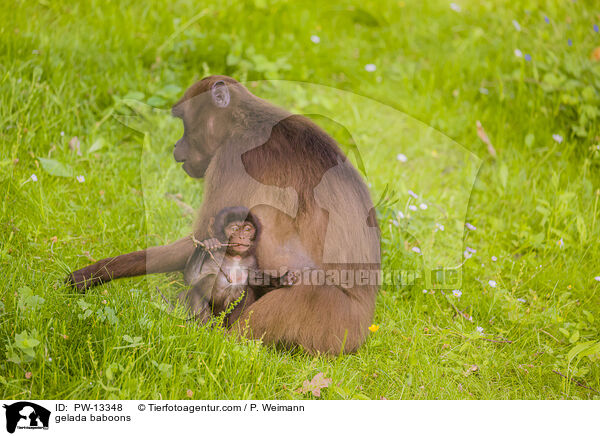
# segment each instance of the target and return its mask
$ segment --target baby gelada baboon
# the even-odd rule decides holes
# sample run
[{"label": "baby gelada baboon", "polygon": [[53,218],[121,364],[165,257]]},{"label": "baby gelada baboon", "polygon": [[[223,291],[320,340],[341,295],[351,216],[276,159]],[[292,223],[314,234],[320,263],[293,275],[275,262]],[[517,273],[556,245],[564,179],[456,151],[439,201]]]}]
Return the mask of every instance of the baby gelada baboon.
[{"label": "baby gelada baboon", "polygon": [[[186,305],[199,322],[204,323],[211,317],[228,310],[224,320],[226,326],[233,324],[245,307],[251,304],[267,292],[274,289],[293,285],[297,275],[288,271],[281,276],[271,275],[257,269],[255,250],[262,229],[257,218],[246,207],[227,207],[218,212],[216,216],[211,218],[209,224],[209,238],[203,241],[194,241],[197,247],[190,259],[186,268],[185,282],[189,285],[189,289],[179,295],[179,299]],[[229,306],[237,301],[235,307],[228,311]]]}]

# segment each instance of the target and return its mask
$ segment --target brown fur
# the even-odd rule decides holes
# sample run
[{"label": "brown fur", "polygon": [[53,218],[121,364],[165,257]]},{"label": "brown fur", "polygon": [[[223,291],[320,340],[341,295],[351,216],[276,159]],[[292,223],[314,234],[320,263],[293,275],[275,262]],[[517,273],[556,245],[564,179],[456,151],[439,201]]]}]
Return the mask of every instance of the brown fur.
[{"label": "brown fur", "polygon": [[[268,291],[278,288],[292,286],[296,277],[288,272],[280,276],[268,274],[258,269],[255,253],[256,244],[260,237],[260,221],[245,207],[229,207],[221,210],[212,221],[208,234],[224,245],[231,242],[225,230],[229,223],[250,224],[254,229],[254,236],[249,240],[235,240],[251,243],[249,247],[241,256],[233,247],[221,248],[210,256],[205,247],[209,247],[210,240],[206,240],[195,251],[186,265],[184,279],[191,287],[179,295],[179,300],[186,305],[197,320],[201,323],[205,323],[213,316],[218,316],[227,311],[223,320],[224,325],[228,327],[234,323],[242,313],[242,309],[249,306]],[[232,270],[244,270],[247,275],[244,282],[230,283],[225,276]],[[231,308],[231,304],[239,299],[235,307]]]},{"label": "brown fur", "polygon": [[104,259],[76,271],[68,276],[66,282],[81,291],[119,278],[130,277],[148,274],[182,271],[194,250],[194,246],[191,238],[187,237],[168,245],[151,248]]},{"label": "brown fur", "polygon": [[[333,139],[307,118],[290,114],[254,96],[234,80],[224,76],[211,76],[193,85],[173,108],[173,114],[185,118],[186,128],[174,151],[176,160],[184,163],[183,168],[191,177],[205,177],[203,202],[193,233],[198,240],[206,239],[210,218],[223,208],[237,205],[249,208],[261,223],[264,230],[256,250],[258,264],[261,270],[301,269],[349,270],[380,269],[379,236],[370,195],[359,174],[345,157]],[[310,353],[354,352],[364,341],[373,316],[377,283],[347,287],[338,284],[320,285],[300,284],[288,289],[277,289],[260,298],[246,309],[237,325],[240,330],[248,323],[250,335],[267,343],[289,347],[300,345]],[[159,263],[168,259],[169,267],[184,267],[194,248],[184,248],[183,239],[176,251],[169,246],[156,248],[147,273],[165,270]],[[121,266],[119,262],[140,262],[132,257],[111,263],[102,275],[103,279],[127,276],[135,269],[132,265]],[[227,86],[232,101],[224,108],[211,105],[211,91]],[[88,281],[89,275],[103,270],[102,261],[72,274],[74,278],[83,279],[82,289],[98,283]]]}]

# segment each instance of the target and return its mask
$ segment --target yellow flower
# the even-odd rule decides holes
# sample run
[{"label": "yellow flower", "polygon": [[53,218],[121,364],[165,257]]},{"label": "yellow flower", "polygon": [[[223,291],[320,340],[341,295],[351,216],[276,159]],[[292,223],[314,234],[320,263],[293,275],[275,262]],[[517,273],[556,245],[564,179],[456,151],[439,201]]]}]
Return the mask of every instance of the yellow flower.
[{"label": "yellow flower", "polygon": [[379,326],[374,324],[372,324],[368,329],[372,332],[376,332],[379,328]]}]

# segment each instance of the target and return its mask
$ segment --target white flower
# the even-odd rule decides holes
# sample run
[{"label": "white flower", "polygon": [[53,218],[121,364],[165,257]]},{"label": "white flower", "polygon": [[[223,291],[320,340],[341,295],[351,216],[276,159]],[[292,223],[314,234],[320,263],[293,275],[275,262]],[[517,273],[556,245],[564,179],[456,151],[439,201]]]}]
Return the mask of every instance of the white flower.
[{"label": "white flower", "polygon": [[408,190],[408,194],[414,198],[417,199],[418,197],[418,195],[414,192],[412,190]]},{"label": "white flower", "polygon": [[423,292],[425,294],[429,291],[427,289],[423,289],[422,293]]},{"label": "white flower", "polygon": [[600,283],[600,276],[596,276],[595,278],[594,276],[594,280],[599,281]]},{"label": "white flower", "polygon": [[496,262],[497,261],[497,257],[496,256],[492,256],[491,259],[492,261]]},{"label": "white flower", "polygon": [[471,224],[467,222],[465,225],[469,230],[474,231],[476,230],[476,227]]},{"label": "white flower", "polygon": [[417,211],[417,207],[414,205],[409,205],[408,208],[412,211]]},{"label": "white flower", "polygon": [[392,220],[392,223],[396,226],[400,225],[399,224],[398,221],[394,220]]},{"label": "white flower", "polygon": [[453,295],[458,298],[460,298],[462,294],[462,292],[460,290],[456,289],[452,291]]},{"label": "white flower", "polygon": [[310,38],[311,41],[315,44],[321,43],[320,42],[320,37],[317,35],[312,35]]},{"label": "white flower", "polygon": [[524,303],[526,303],[526,300],[522,298],[518,298],[517,301]]},{"label": "white flower", "polygon": [[368,63],[370,64],[366,64],[365,67],[364,67],[367,72],[372,72],[376,71],[376,67],[375,64],[374,64]]},{"label": "white flower", "polygon": [[512,20],[512,23],[515,28],[517,31],[521,31],[521,27],[519,23],[515,20]]},{"label": "white flower", "polygon": [[65,132],[63,131],[62,132],[61,130],[60,135],[62,138],[65,134]]},{"label": "white flower", "polygon": [[80,175],[76,177],[77,181],[80,183],[84,183],[85,181],[85,177],[82,175]]},{"label": "white flower", "polygon": [[562,143],[563,139],[563,137],[561,135],[557,134],[553,134],[552,136],[553,140],[554,140],[558,143]]},{"label": "white flower", "polygon": [[490,281],[488,282],[491,287],[495,288],[497,285],[496,281],[492,280],[488,280]]},{"label": "white flower", "polygon": [[408,159],[407,156],[401,153],[397,155],[397,160],[403,163],[406,162],[407,162]]},{"label": "white flower", "polygon": [[468,259],[472,257],[472,254],[469,252],[465,250],[464,253],[463,252],[465,258]]},{"label": "white flower", "polygon": [[32,174],[30,177],[30,178],[33,182],[37,182],[38,180],[37,176],[35,175],[37,174]]},{"label": "white flower", "polygon": [[436,227],[435,231],[439,230],[444,231],[445,228],[443,224],[436,223],[435,225]]},{"label": "white flower", "polygon": [[420,248],[418,247],[414,247],[413,246],[412,251],[418,254],[422,253],[421,252]]},{"label": "white flower", "polygon": [[477,326],[476,329],[479,333],[483,333],[484,330],[483,327],[479,326]]},{"label": "white flower", "polygon": [[520,58],[523,57],[523,54],[521,50],[517,49],[515,49],[514,52],[515,56]]},{"label": "white flower", "polygon": [[565,247],[564,246],[564,242],[562,237],[558,242],[557,240],[557,245],[561,248]]},{"label": "white flower", "polygon": [[419,205],[420,209],[425,210],[429,207],[424,203],[422,203]]},{"label": "white flower", "polygon": [[405,218],[405,214],[404,216],[403,212],[399,211],[398,212],[397,214],[398,218],[403,219]]},{"label": "white flower", "polygon": [[450,7],[453,11],[458,12],[462,11],[461,10],[461,8],[458,4],[454,3],[450,3]]},{"label": "white flower", "polygon": [[466,251],[467,251],[471,253],[476,253],[476,250],[470,247],[466,247]]},{"label": "white flower", "polygon": [[487,88],[483,87],[479,88],[479,90],[481,94],[487,95],[489,94],[489,90]]}]

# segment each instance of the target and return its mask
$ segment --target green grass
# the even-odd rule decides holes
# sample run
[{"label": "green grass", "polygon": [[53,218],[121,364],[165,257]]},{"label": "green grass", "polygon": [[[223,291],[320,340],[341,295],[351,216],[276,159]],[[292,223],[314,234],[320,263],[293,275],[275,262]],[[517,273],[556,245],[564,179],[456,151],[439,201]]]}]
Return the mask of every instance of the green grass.
[{"label": "green grass", "polygon": [[[600,281],[600,183],[599,116],[600,63],[589,60],[591,51],[600,44],[598,9],[590,2],[460,2],[461,12],[452,11],[448,2],[344,2],[332,6],[260,0],[203,5],[188,0],[148,6],[141,2],[7,2],[0,10],[0,264],[0,398],[186,398],[189,389],[195,398],[298,398],[303,381],[322,371],[333,383],[322,391],[322,398],[455,399],[547,399],[600,397]],[[356,354],[332,359],[276,351],[254,342],[235,341],[219,331],[184,323],[162,311],[154,284],[173,293],[183,285],[179,275],[121,280],[79,296],[61,284],[67,272],[100,258],[174,240],[189,231],[192,220],[166,193],[181,194],[183,201],[196,207],[201,203],[201,183],[185,177],[169,156],[182,127],[161,112],[143,122],[122,118],[124,96],[167,110],[189,84],[207,74],[227,74],[244,81],[282,79],[319,84],[349,92],[341,95],[305,86],[259,84],[254,92],[299,112],[342,117],[345,130],[321,120],[345,145],[351,137],[358,144],[375,201],[379,200],[385,270],[417,269],[421,258],[408,250],[418,241],[429,264],[457,265],[466,246],[478,250],[463,265],[462,297],[438,290],[424,294],[422,284],[383,286],[378,298],[374,324],[381,326]],[[407,188],[415,190],[431,204],[451,205],[444,238],[432,239],[434,207],[394,224],[391,213],[405,208]],[[477,135],[476,120],[480,120],[498,155],[495,160]],[[65,166],[45,170],[40,159],[51,159]],[[400,150],[410,157],[405,167],[394,158]],[[79,138],[81,155],[68,146],[74,136]],[[462,233],[464,218],[478,229]],[[368,62],[378,66],[375,72],[364,71]],[[553,133],[563,135],[562,144],[552,140]],[[532,60],[514,55],[517,48]],[[151,135],[139,134],[151,125]]]}]

